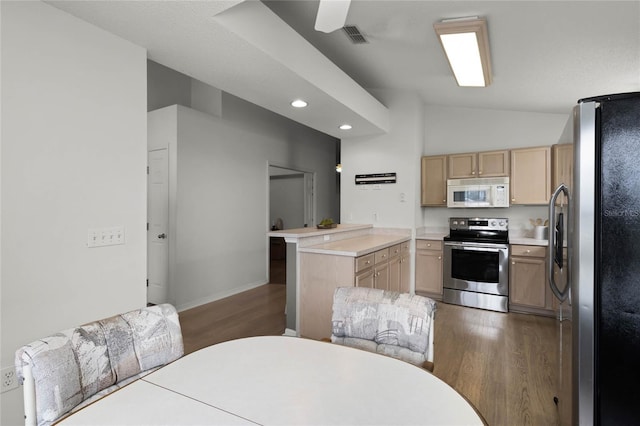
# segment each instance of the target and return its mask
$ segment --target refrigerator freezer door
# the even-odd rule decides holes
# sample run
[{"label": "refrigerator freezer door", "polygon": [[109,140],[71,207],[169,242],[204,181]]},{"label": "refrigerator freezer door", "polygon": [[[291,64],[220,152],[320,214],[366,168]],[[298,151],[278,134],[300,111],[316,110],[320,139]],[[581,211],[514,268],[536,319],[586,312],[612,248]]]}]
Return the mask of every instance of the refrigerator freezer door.
[{"label": "refrigerator freezer door", "polygon": [[596,253],[596,304],[598,308],[596,318],[595,367],[596,401],[596,424],[636,424],[640,418],[640,387],[640,289],[640,96],[603,102],[600,106],[600,214],[596,216],[596,247],[601,247]]}]

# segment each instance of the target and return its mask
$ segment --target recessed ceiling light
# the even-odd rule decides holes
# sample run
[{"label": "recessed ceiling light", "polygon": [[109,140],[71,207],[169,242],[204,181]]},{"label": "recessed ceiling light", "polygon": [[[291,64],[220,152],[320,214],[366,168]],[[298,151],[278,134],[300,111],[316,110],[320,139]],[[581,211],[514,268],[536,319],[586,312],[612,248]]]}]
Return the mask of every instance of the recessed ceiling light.
[{"label": "recessed ceiling light", "polygon": [[343,124],[338,127],[342,130],[348,130],[352,129],[352,126],[349,124]]},{"label": "recessed ceiling light", "polygon": [[307,106],[308,104],[304,100],[298,99],[293,101],[292,100],[291,105],[294,107],[299,108],[303,108]]}]

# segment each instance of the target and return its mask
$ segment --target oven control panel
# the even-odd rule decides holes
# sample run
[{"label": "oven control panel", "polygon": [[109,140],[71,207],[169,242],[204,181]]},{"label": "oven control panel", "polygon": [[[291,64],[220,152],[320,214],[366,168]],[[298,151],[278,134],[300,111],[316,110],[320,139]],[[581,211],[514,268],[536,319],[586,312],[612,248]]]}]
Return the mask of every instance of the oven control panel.
[{"label": "oven control panel", "polygon": [[508,231],[508,218],[449,218],[449,226],[451,230],[485,230]]}]

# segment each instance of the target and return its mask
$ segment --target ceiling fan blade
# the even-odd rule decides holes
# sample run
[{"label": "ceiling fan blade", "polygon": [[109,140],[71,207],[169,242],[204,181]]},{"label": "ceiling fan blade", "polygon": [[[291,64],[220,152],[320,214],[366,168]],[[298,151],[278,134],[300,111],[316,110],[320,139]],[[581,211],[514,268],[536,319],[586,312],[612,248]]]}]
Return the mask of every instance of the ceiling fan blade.
[{"label": "ceiling fan blade", "polygon": [[315,30],[327,33],[333,32],[335,30],[344,27],[346,20],[351,0],[320,0],[315,25]]}]

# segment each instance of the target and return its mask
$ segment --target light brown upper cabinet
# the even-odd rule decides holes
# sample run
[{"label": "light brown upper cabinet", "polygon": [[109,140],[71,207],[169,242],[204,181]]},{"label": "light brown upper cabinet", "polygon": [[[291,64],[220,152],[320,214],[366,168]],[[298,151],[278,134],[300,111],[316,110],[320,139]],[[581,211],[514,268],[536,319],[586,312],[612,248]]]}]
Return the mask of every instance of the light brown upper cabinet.
[{"label": "light brown upper cabinet", "polygon": [[470,178],[483,177],[494,177],[509,176],[509,150],[502,150],[500,151],[491,151],[475,153],[451,154],[448,157],[448,179]]},{"label": "light brown upper cabinet", "polygon": [[573,175],[573,144],[560,144],[552,146],[552,161],[553,163],[552,190],[554,190],[563,182],[570,190],[572,185]]},{"label": "light brown upper cabinet", "polygon": [[421,206],[447,206],[447,156],[423,156],[421,159]]},{"label": "light brown upper cabinet", "polygon": [[511,204],[530,205],[536,205],[547,204],[550,198],[551,182],[551,148],[548,146],[540,147],[516,149],[511,150],[511,177],[510,182]]}]

